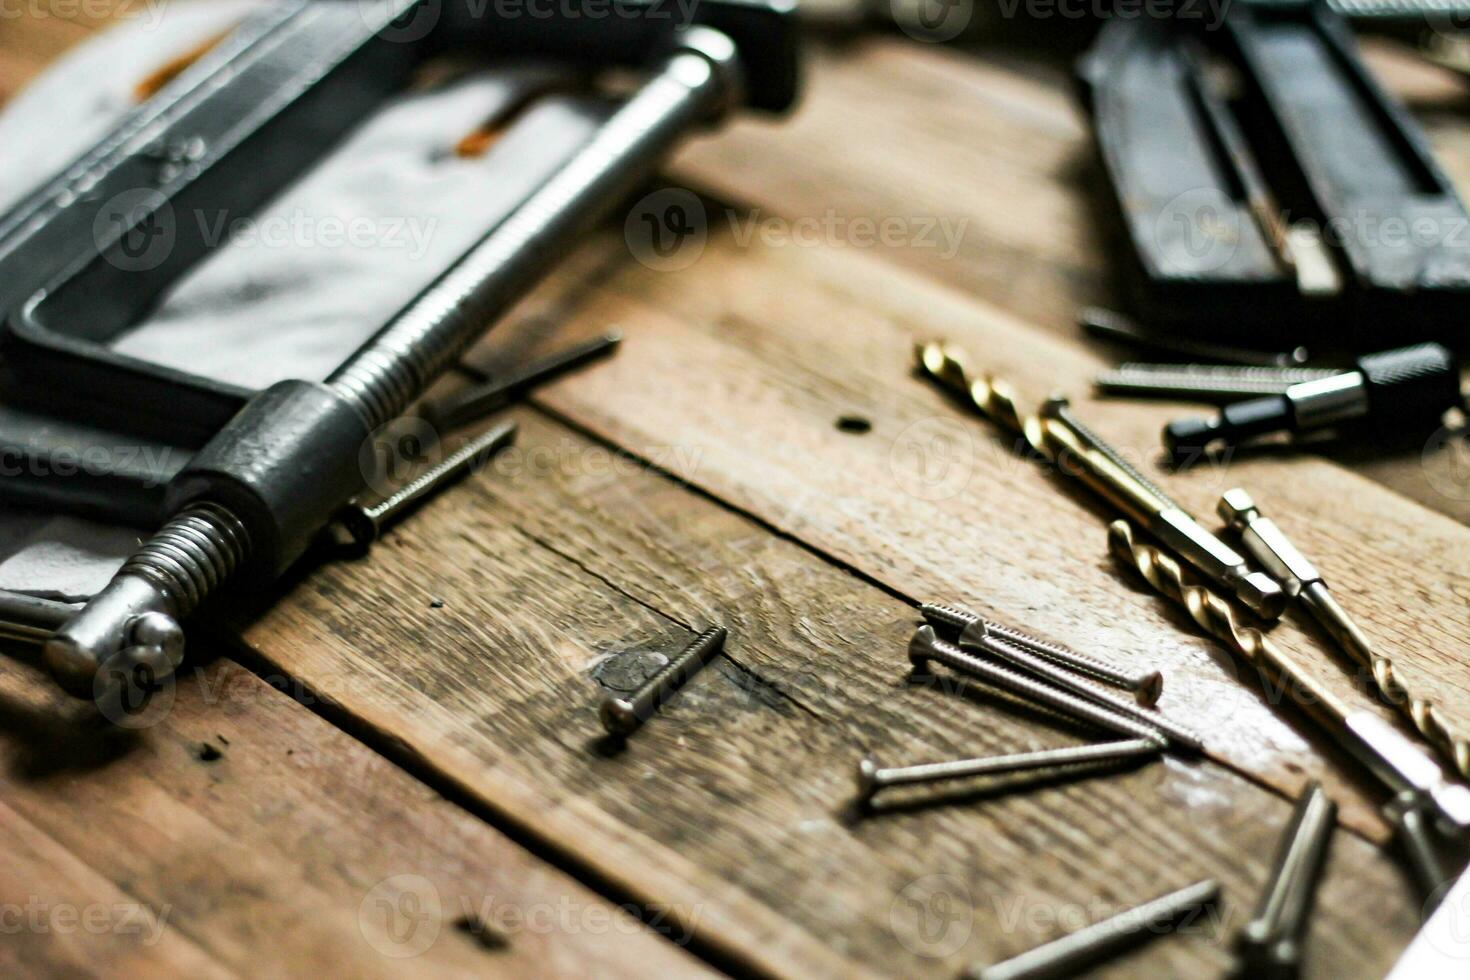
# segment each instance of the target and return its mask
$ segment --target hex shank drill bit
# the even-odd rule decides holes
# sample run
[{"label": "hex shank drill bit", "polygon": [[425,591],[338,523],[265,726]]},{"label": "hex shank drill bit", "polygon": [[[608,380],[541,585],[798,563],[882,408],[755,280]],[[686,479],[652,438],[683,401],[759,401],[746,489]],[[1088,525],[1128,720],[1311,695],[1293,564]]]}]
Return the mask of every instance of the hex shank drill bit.
[{"label": "hex shank drill bit", "polygon": [[1414,695],[1398,680],[1392,659],[1374,650],[1369,639],[1336,601],[1316,567],[1301,554],[1272,520],[1263,516],[1249,494],[1238,488],[1225,492],[1218,505],[1219,515],[1239,534],[1246,549],[1292,594],[1298,595],[1311,614],[1349,657],[1369,671],[1372,683],[1382,698],[1405,714],[1425,740],[1435,747],[1461,777],[1470,777],[1470,740],[1452,729],[1432,701]]},{"label": "hex shank drill bit", "polygon": [[1283,613],[1288,598],[1280,586],[1265,574],[1250,569],[1245,558],[1198,523],[1191,514],[1132,466],[1112,447],[1076,419],[1065,399],[1052,397],[1042,410],[1044,440],[1053,448],[1051,454],[1060,468],[1075,476],[1144,527],[1170,549],[1216,583],[1223,586],[1264,619],[1276,619]]},{"label": "hex shank drill bit", "polygon": [[1010,432],[1020,434],[1031,448],[1068,475],[1077,478],[1156,536],[1162,542],[1210,578],[1225,587],[1265,619],[1276,619],[1284,609],[1288,597],[1270,577],[1250,569],[1244,558],[1194,520],[1192,516],[1128,462],[1112,447],[1079,421],[1064,398],[1050,398],[1039,415],[1022,416],[1010,386],[999,379],[972,371],[963,352],[950,343],[917,344],[916,354],[920,368],[930,378],[967,399],[969,405]]},{"label": "hex shank drill bit", "polygon": [[1144,942],[1161,933],[1162,928],[1215,901],[1219,894],[1218,881],[1207,879],[1162,896],[999,963],[985,967],[972,967],[965,975],[970,980],[1047,980],[1077,976],[1083,969],[1128,946]]},{"label": "hex shank drill bit", "polygon": [[1274,645],[1262,632],[1239,622],[1229,602],[1187,576],[1179,564],[1166,553],[1139,540],[1131,524],[1120,520],[1109,526],[1110,549],[1119,562],[1136,573],[1163,596],[1183,608],[1203,631],[1214,637],[1294,701],[1377,778],[1393,794],[1410,792],[1432,807],[1440,821],[1457,832],[1470,828],[1470,788],[1450,782],[1443,769],[1414,743],[1370,711],[1351,709],[1323,686],[1301,664]]}]

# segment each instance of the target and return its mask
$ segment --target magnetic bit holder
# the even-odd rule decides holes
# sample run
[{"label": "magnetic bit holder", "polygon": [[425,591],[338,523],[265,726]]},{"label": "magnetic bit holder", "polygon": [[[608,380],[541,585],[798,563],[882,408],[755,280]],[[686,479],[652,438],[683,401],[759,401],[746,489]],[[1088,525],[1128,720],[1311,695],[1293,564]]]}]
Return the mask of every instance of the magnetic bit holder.
[{"label": "magnetic bit holder", "polygon": [[[551,268],[575,238],[639,185],[686,132],[715,121],[736,103],[779,113],[796,98],[798,37],[791,9],[778,1],[705,0],[687,24],[670,3],[618,0],[614,16],[590,16],[577,0],[544,17],[527,18],[463,0],[328,0],[282,4],[257,14],[0,221],[0,335],[6,408],[0,411],[0,447],[42,460],[61,445],[137,446],[141,439],[181,448],[188,461],[168,473],[161,495],[147,493],[148,474],[119,467],[105,479],[3,480],[0,489],[53,509],[68,508],[160,529],[129,559],[111,582],[45,644],[44,660],[65,689],[90,696],[101,664],[123,656],[164,676],[183,653],[180,621],[228,581],[266,584],[293,563],[342,505],[365,489],[358,454],[374,429],[398,415],[486,329]],[[133,325],[171,284],[210,250],[200,222],[165,222],[170,213],[249,213],[313,163],[316,156],[404,83],[425,59],[459,47],[484,56],[544,55],[588,68],[640,68],[638,87],[607,114],[587,143],[322,383],[294,379],[257,393],[119,355],[105,344]],[[136,249],[166,223],[173,243],[156,262],[140,261]],[[115,214],[118,195],[131,195],[123,216]]]},{"label": "magnetic bit holder", "polygon": [[1175,466],[1183,466],[1200,459],[1213,447],[1236,447],[1258,437],[1280,433],[1305,434],[1331,429],[1352,433],[1357,437],[1406,436],[1423,437],[1440,425],[1447,410],[1464,407],[1458,361],[1450,351],[1438,343],[1424,343],[1359,357],[1352,370],[1292,385],[1283,393],[1234,402],[1212,416],[1177,420],[1166,425],[1161,436]]},{"label": "magnetic bit holder", "polygon": [[1146,17],[1109,19],[1077,70],[1097,149],[1128,247],[1120,250],[1131,306],[1150,325],[1221,342],[1253,346],[1322,341],[1347,349],[1370,350],[1418,340],[1442,340],[1457,348],[1464,331],[1463,303],[1470,292],[1470,240],[1458,232],[1466,226],[1467,212],[1408,111],[1376,81],[1359,56],[1349,25],[1325,3],[1308,0],[1263,0],[1228,4],[1220,30],[1198,29],[1203,22]]}]

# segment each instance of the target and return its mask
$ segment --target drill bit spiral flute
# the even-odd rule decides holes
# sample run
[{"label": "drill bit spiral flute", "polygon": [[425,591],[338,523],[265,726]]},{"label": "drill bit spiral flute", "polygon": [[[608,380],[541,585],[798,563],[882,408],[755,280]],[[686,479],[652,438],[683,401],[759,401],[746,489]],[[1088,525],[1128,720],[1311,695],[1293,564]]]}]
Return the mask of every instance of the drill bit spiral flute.
[{"label": "drill bit spiral flute", "polygon": [[1266,619],[1277,619],[1284,610],[1288,595],[1270,576],[1249,569],[1245,558],[1203,527],[1183,508],[1076,417],[1065,399],[1053,395],[1035,416],[1021,415],[1013,393],[1003,381],[971,370],[962,351],[948,343],[926,343],[915,348],[921,370],[948,389],[964,396],[972,407],[1007,430],[1022,435],[1029,447],[1084,483],[1152,533],[1170,549]]},{"label": "drill bit spiral flute", "polygon": [[1221,641],[1230,651],[1254,668],[1276,689],[1294,701],[1395,794],[1411,794],[1429,807],[1450,830],[1470,829],[1470,788],[1449,781],[1441,767],[1430,756],[1371,711],[1352,709],[1320,684],[1305,667],[1275,645],[1258,630],[1240,622],[1229,602],[1190,577],[1178,562],[1158,548],[1141,541],[1128,521],[1116,520],[1109,528],[1109,548],[1120,563],[1143,578],[1153,589],[1185,611],[1203,631]]}]

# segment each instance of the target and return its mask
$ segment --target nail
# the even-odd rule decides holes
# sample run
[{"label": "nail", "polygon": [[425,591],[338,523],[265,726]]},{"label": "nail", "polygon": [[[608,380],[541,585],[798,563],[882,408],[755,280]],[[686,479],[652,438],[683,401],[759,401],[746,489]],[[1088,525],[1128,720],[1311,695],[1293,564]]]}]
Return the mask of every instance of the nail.
[{"label": "nail", "polygon": [[1161,753],[1163,747],[1157,739],[1150,738],[1050,749],[1032,752],[916,765],[899,768],[881,768],[873,757],[865,758],[858,763],[857,783],[860,802],[867,804],[879,790],[894,786],[931,783],[941,781],[1091,763],[1117,762]]},{"label": "nail", "polygon": [[932,627],[923,625],[915,633],[909,645],[909,657],[916,673],[927,673],[928,661],[935,660],[955,670],[1008,691],[1024,699],[1053,709],[1068,717],[1127,737],[1165,742],[1165,736],[1156,729],[1018,672],[972,656],[953,645],[939,640]]},{"label": "nail", "polygon": [[650,678],[636,692],[626,698],[607,696],[601,705],[600,716],[603,726],[610,734],[625,736],[633,733],[681,686],[722,649],[727,636],[727,630],[721,626],[714,626],[695,637],[679,654]]},{"label": "nail", "polygon": [[1104,691],[1091,682],[1046,660],[990,634],[984,622],[976,622],[961,632],[960,647],[969,650],[978,650],[1064,690],[1098,704],[1112,711],[1163,732],[1172,742],[1196,752],[1203,751],[1203,742],[1197,734],[1156,711],[1144,708]]},{"label": "nail", "polygon": [[447,431],[472,422],[507,405],[536,385],[550,380],[556,376],[614,352],[622,338],[621,333],[614,331],[573,345],[534,361],[501,377],[457,391],[425,406],[425,416],[437,428]]},{"label": "nail", "polygon": [[992,966],[971,969],[967,975],[974,980],[1042,980],[1074,976],[1087,966],[1130,945],[1147,941],[1188,914],[1213,903],[1219,896],[1219,883],[1212,879],[1206,879],[1121,913]]},{"label": "nail", "polygon": [[370,507],[365,507],[354,502],[343,508],[337,517],[359,546],[367,546],[376,540],[383,530],[429,496],[441,490],[481,465],[483,458],[498,451],[513,442],[517,431],[516,422],[505,422],[490,429],[466,443],[453,453],[381,502]]}]

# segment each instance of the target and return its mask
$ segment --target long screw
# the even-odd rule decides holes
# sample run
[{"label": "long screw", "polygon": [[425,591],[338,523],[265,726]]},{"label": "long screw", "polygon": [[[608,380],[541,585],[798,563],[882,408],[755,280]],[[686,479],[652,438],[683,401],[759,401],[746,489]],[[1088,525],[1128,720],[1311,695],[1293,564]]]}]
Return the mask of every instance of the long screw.
[{"label": "long screw", "polygon": [[610,734],[624,736],[632,734],[680,687],[712,658],[722,650],[727,636],[727,630],[721,626],[714,626],[699,634],[673,659],[650,678],[630,696],[625,698],[607,696],[601,705],[600,716],[603,726]]},{"label": "long screw", "polygon": [[1310,357],[1305,347],[1297,347],[1287,352],[1270,352],[1195,341],[1172,334],[1150,330],[1118,312],[1098,307],[1086,307],[1079,312],[1078,323],[1085,331],[1094,336],[1166,355],[1173,355],[1193,360],[1219,362],[1229,364],[1269,366],[1288,366],[1305,364]]},{"label": "long screw", "polygon": [[1222,403],[1267,395],[1282,394],[1294,384],[1331,377],[1340,372],[1332,369],[1190,364],[1161,364],[1141,362],[1128,362],[1094,376],[1094,386],[1102,393],[1124,397],[1162,397],[1170,399]]},{"label": "long screw", "polygon": [[1168,926],[1212,903],[1219,897],[1219,883],[1212,879],[1207,879],[1157,898],[997,964],[986,967],[974,967],[966,974],[973,980],[1044,980],[1075,976],[1086,967],[1128,946],[1146,941],[1158,935]]},{"label": "long screw", "polygon": [[1157,712],[1137,705],[1103,690],[1090,681],[1010,643],[989,634],[983,623],[975,623],[961,633],[960,645],[963,649],[983,652],[1058,688],[1098,704],[1118,714],[1159,730],[1173,743],[1195,752],[1203,752],[1203,742],[1197,734]]},{"label": "long screw", "polygon": [[1304,933],[1335,823],[1336,807],[1316,781],[1310,783],[1299,799],[1277,852],[1271,876],[1252,919],[1242,928],[1237,940],[1237,947],[1250,976],[1271,980],[1284,980],[1296,976]]},{"label": "long screw", "polygon": [[1167,744],[1166,738],[1158,729],[1120,714],[1096,703],[1076,696],[1014,670],[974,657],[955,646],[939,639],[931,626],[922,626],[914,633],[907,652],[917,675],[927,674],[929,661],[934,660],[958,672],[965,674],[1012,693],[1026,700],[1053,709],[1068,717],[1129,738],[1151,740]]},{"label": "long screw", "polygon": [[1368,670],[1371,683],[1382,699],[1402,712],[1426,741],[1435,747],[1462,778],[1470,778],[1470,738],[1452,726],[1435,703],[1406,688],[1399,679],[1393,659],[1376,650],[1368,638],[1335,599],[1317,568],[1299,552],[1271,518],[1264,517],[1247,491],[1237,488],[1226,491],[1218,503],[1218,513],[1240,536],[1245,547],[1291,594],[1297,594],[1315,619],[1357,665]]},{"label": "long screw", "polygon": [[867,804],[880,789],[896,786],[929,783],[941,781],[1084,764],[1118,762],[1160,754],[1163,747],[1158,739],[1148,738],[1060,748],[1024,753],[932,763],[896,768],[881,768],[873,757],[864,758],[858,763],[857,781],[860,802]]},{"label": "long screw", "polygon": [[573,345],[515,369],[509,373],[455,392],[424,406],[424,416],[438,429],[445,431],[457,428],[504,407],[536,385],[550,380],[558,375],[613,353],[622,340],[621,333],[614,331]]},{"label": "long screw", "polygon": [[925,602],[921,607],[921,613],[931,625],[946,627],[957,635],[973,624],[980,623],[990,633],[1014,645],[1052,661],[1057,664],[1118,688],[1131,691],[1142,706],[1153,706],[1162,694],[1163,678],[1159,671],[1129,672],[1059,644],[1044,640],[1019,630],[984,618],[970,611],[951,605]]},{"label": "long screw", "polygon": [[340,511],[337,518],[348,530],[357,545],[366,547],[376,540],[384,529],[428,497],[475,470],[488,457],[513,442],[517,432],[516,422],[505,422],[468,441],[456,451],[379,503],[371,506],[364,506],[354,501]]}]

